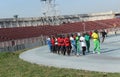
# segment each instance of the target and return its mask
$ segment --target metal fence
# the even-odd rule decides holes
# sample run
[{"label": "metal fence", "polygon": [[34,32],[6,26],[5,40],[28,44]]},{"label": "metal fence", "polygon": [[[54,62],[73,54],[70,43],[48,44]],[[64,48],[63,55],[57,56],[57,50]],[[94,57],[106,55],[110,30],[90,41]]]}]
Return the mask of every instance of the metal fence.
[{"label": "metal fence", "polygon": [[35,37],[23,39],[14,40],[8,41],[0,42],[0,52],[10,52],[19,51],[20,50],[33,48],[41,46],[46,45],[46,36],[42,36],[38,37]]}]

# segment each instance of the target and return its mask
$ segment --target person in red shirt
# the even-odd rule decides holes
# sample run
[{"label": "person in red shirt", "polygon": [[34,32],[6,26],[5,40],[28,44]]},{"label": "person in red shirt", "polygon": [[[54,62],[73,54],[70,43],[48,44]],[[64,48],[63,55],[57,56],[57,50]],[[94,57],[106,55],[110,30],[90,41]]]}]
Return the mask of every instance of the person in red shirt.
[{"label": "person in red shirt", "polygon": [[94,32],[91,31],[89,32],[90,38],[92,37],[92,33]]},{"label": "person in red shirt", "polygon": [[56,36],[55,39],[55,53],[57,53],[58,49],[58,44],[57,37],[59,36]]},{"label": "person in red shirt", "polygon": [[64,43],[65,37],[66,36],[62,35],[62,39],[60,40],[61,46],[61,52],[64,56],[66,53],[65,42]]},{"label": "person in red shirt", "polygon": [[52,36],[51,41],[52,48],[52,52],[55,53],[55,38],[56,37]]},{"label": "person in red shirt", "polygon": [[58,53],[59,55],[61,51],[62,55],[64,52],[64,48],[65,44],[64,43],[64,39],[62,35],[60,35],[57,40],[58,42]]},{"label": "person in red shirt", "polygon": [[66,48],[67,55],[70,55],[71,51],[71,44],[69,35],[67,35],[64,40],[65,44],[65,48]]}]

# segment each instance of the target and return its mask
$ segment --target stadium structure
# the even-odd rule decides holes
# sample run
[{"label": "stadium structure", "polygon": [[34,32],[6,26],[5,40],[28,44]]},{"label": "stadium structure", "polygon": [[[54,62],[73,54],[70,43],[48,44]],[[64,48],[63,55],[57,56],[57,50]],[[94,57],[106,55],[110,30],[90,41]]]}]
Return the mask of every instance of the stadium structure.
[{"label": "stadium structure", "polygon": [[[115,13],[111,11],[109,12],[98,13],[86,14],[82,14],[72,15],[68,15],[52,16],[48,16],[36,17],[24,18],[20,18],[16,15],[15,14],[14,18],[8,18],[0,19],[0,28],[6,28],[21,27],[26,27],[35,26],[33,27],[38,26],[46,26],[44,25],[55,26],[65,24],[71,23],[84,22],[89,21],[98,23],[95,21],[105,20],[105,21],[109,20],[107,21],[111,20],[111,21],[113,20],[114,22],[114,19],[119,19],[119,17],[120,13]],[[100,24],[99,21],[98,24]]]},{"label": "stadium structure", "polygon": [[[43,16],[39,17],[37,17],[21,18],[17,15],[16,15],[12,18],[4,18],[0,19],[0,52],[5,51],[15,51],[28,48],[31,48],[44,45],[46,44],[46,38],[51,35],[62,34],[72,33],[81,32],[91,31],[97,29],[99,30],[104,29],[109,30],[107,31],[111,32],[115,30],[119,30],[120,28],[120,12],[111,12],[113,11],[100,13],[85,14],[67,15],[60,15],[56,14],[55,6],[55,2],[51,0],[41,0],[48,9],[48,10],[43,12]],[[52,14],[54,15],[49,15]]]}]

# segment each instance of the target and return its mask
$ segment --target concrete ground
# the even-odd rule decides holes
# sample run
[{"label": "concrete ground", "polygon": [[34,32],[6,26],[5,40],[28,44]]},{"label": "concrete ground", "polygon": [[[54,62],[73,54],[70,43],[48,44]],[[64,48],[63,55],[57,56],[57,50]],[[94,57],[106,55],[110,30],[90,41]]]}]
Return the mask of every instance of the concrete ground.
[{"label": "concrete ground", "polygon": [[22,53],[19,57],[24,60],[28,62],[47,66],[52,66],[62,68],[68,68],[84,70],[94,71],[103,72],[110,72],[114,73],[116,72],[120,72],[120,35],[115,36],[114,34],[113,36],[109,36],[105,39],[104,43],[101,43],[101,54],[92,54],[93,46],[93,42],[91,39],[91,49],[90,47],[91,53],[87,53],[85,56],[81,55],[78,57],[73,55],[69,56],[65,56],[56,54],[50,53],[47,46],[43,46],[38,48],[32,49]]}]

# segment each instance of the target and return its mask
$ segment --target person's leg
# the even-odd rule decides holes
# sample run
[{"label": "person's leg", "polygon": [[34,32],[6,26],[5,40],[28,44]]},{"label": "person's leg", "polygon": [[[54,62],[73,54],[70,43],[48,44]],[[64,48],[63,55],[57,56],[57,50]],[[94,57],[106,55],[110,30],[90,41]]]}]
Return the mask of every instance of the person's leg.
[{"label": "person's leg", "polygon": [[76,45],[74,45],[74,49],[73,49],[75,53],[74,52],[75,56],[77,53],[77,49]]},{"label": "person's leg", "polygon": [[90,52],[90,41],[88,41],[88,52]]},{"label": "person's leg", "polygon": [[70,46],[72,46],[71,51],[73,53],[75,53],[75,49],[73,44]]},{"label": "person's leg", "polygon": [[95,53],[97,48],[97,40],[92,41],[94,42],[94,49],[93,53]]},{"label": "person's leg", "polygon": [[66,46],[63,46],[63,53],[65,56],[66,52]]},{"label": "person's leg", "polygon": [[88,54],[90,52],[89,47],[90,49],[90,41],[86,41],[86,43]]},{"label": "person's leg", "polygon": [[97,44],[97,53],[100,54],[100,43],[98,39]]},{"label": "person's leg", "polygon": [[58,46],[58,54],[60,54],[61,48],[61,46]]},{"label": "person's leg", "polygon": [[58,46],[56,45],[55,45],[55,52],[56,54],[58,50]]},{"label": "person's leg", "polygon": [[70,46],[68,46],[66,52],[67,50],[67,55],[71,56],[70,55]]},{"label": "person's leg", "polygon": [[102,44],[104,41],[105,37],[102,37]]},{"label": "person's leg", "polygon": [[65,47],[66,46],[61,46],[61,52],[64,56],[66,50]]},{"label": "person's leg", "polygon": [[81,54],[80,53],[80,44],[77,44],[77,55]]},{"label": "person's leg", "polygon": [[52,47],[53,46],[49,45],[48,44],[50,52],[52,52]]},{"label": "person's leg", "polygon": [[[63,55],[67,54],[65,53],[67,52],[68,55],[68,46],[65,46],[65,50],[63,50]],[[66,49],[66,52],[65,51]]]},{"label": "person's leg", "polygon": [[85,56],[86,47],[82,47],[83,56],[84,54]]},{"label": "person's leg", "polygon": [[54,46],[52,44],[52,52],[54,52]]},{"label": "person's leg", "polygon": [[68,55],[72,54],[71,53],[71,46],[69,46],[68,54],[69,53]]}]

